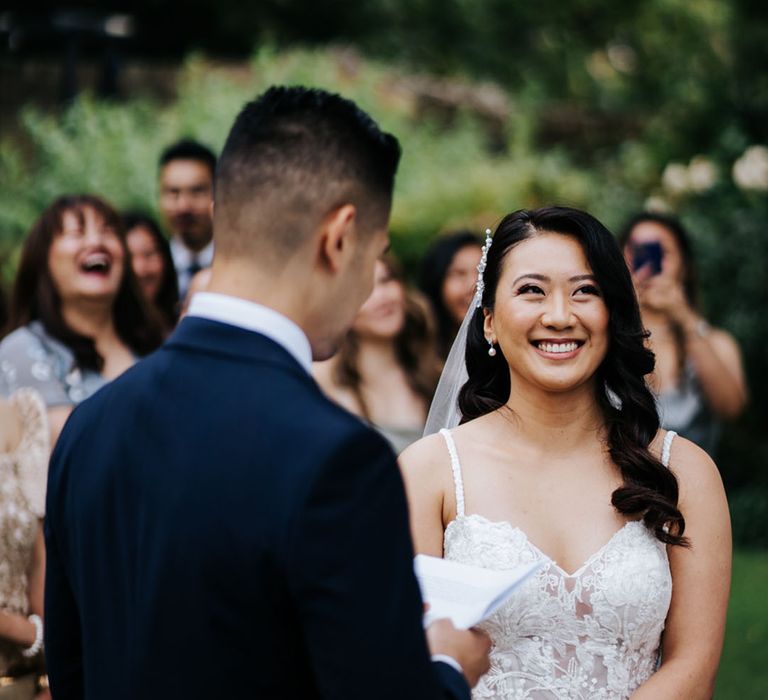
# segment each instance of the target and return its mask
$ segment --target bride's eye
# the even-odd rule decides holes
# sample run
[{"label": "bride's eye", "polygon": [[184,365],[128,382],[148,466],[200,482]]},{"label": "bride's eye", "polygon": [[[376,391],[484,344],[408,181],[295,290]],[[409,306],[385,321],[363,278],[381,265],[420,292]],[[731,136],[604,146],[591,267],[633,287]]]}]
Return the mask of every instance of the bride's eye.
[{"label": "bride's eye", "polygon": [[576,294],[585,294],[597,296],[601,296],[601,293],[597,286],[590,284],[586,285],[583,285],[576,290]]},{"label": "bride's eye", "polygon": [[517,293],[518,295],[531,294],[544,294],[542,288],[537,285],[533,284],[524,284],[518,289]]}]

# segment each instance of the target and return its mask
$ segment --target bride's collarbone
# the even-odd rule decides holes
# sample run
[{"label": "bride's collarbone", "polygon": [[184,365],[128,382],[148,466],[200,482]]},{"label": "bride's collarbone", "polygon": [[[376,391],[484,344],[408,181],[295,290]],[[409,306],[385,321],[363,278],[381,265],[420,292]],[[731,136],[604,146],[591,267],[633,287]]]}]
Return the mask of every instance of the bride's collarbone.
[{"label": "bride's collarbone", "polygon": [[[467,467],[462,462],[464,481],[465,515],[474,515],[492,523],[505,523],[520,530],[533,545],[567,571],[575,569],[591,554],[612,538],[628,521],[611,506],[611,494],[621,483],[621,476],[610,463],[606,464],[597,457],[552,458],[547,466],[534,459],[526,459],[525,454],[518,454],[512,459],[471,460]],[[577,566],[568,568],[575,561],[579,561]]]}]

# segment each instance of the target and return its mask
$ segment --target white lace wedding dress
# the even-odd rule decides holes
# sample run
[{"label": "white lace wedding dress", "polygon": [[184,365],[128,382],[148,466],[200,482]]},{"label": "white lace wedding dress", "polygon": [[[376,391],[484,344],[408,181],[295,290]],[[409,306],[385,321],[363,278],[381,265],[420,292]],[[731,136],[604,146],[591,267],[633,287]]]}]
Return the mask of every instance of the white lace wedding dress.
[{"label": "white lace wedding dress", "polygon": [[[494,522],[476,514],[465,515],[463,482],[458,455],[450,431],[441,430],[450,452],[456,492],[457,516],[446,528],[444,539],[444,558],[498,570],[542,560],[545,566],[513,596],[512,600],[480,626],[492,637],[491,668],[474,690],[473,699],[520,700],[616,700],[628,698],[657,669],[660,641],[670,602],[672,584],[665,545],[655,538],[640,521],[629,521],[576,571],[569,574],[534,545],[520,529],[507,522]],[[665,435],[662,463],[668,466],[673,431]]]}]

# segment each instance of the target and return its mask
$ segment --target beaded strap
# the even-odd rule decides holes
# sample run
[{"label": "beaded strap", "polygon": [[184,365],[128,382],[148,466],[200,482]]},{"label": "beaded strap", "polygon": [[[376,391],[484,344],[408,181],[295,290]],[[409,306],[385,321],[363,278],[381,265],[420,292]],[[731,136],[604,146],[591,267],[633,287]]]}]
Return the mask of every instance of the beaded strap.
[{"label": "beaded strap", "polygon": [[460,464],[455,444],[451,432],[444,428],[439,431],[446,443],[450,457],[454,483],[455,487],[456,507],[456,517],[463,516],[465,511],[463,482]]},{"label": "beaded strap", "polygon": [[668,430],[664,438],[662,450],[661,461],[664,467],[669,467],[669,465],[671,454],[671,445],[674,438],[677,434],[675,431]]}]

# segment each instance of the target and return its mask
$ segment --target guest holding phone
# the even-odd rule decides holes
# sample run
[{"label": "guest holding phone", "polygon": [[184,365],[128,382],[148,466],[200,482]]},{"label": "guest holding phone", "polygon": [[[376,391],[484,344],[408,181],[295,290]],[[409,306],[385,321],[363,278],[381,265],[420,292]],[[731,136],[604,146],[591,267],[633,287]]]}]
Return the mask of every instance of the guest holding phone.
[{"label": "guest holding phone", "polygon": [[722,420],[736,418],[742,411],[748,399],[740,349],[732,335],[709,324],[699,309],[696,269],[688,233],[676,218],[662,214],[645,212],[634,216],[625,226],[620,236],[627,262],[631,269],[645,327],[650,333],[649,343],[656,356],[656,367],[650,381],[656,395],[662,425],[697,443],[711,455],[715,452]]}]

